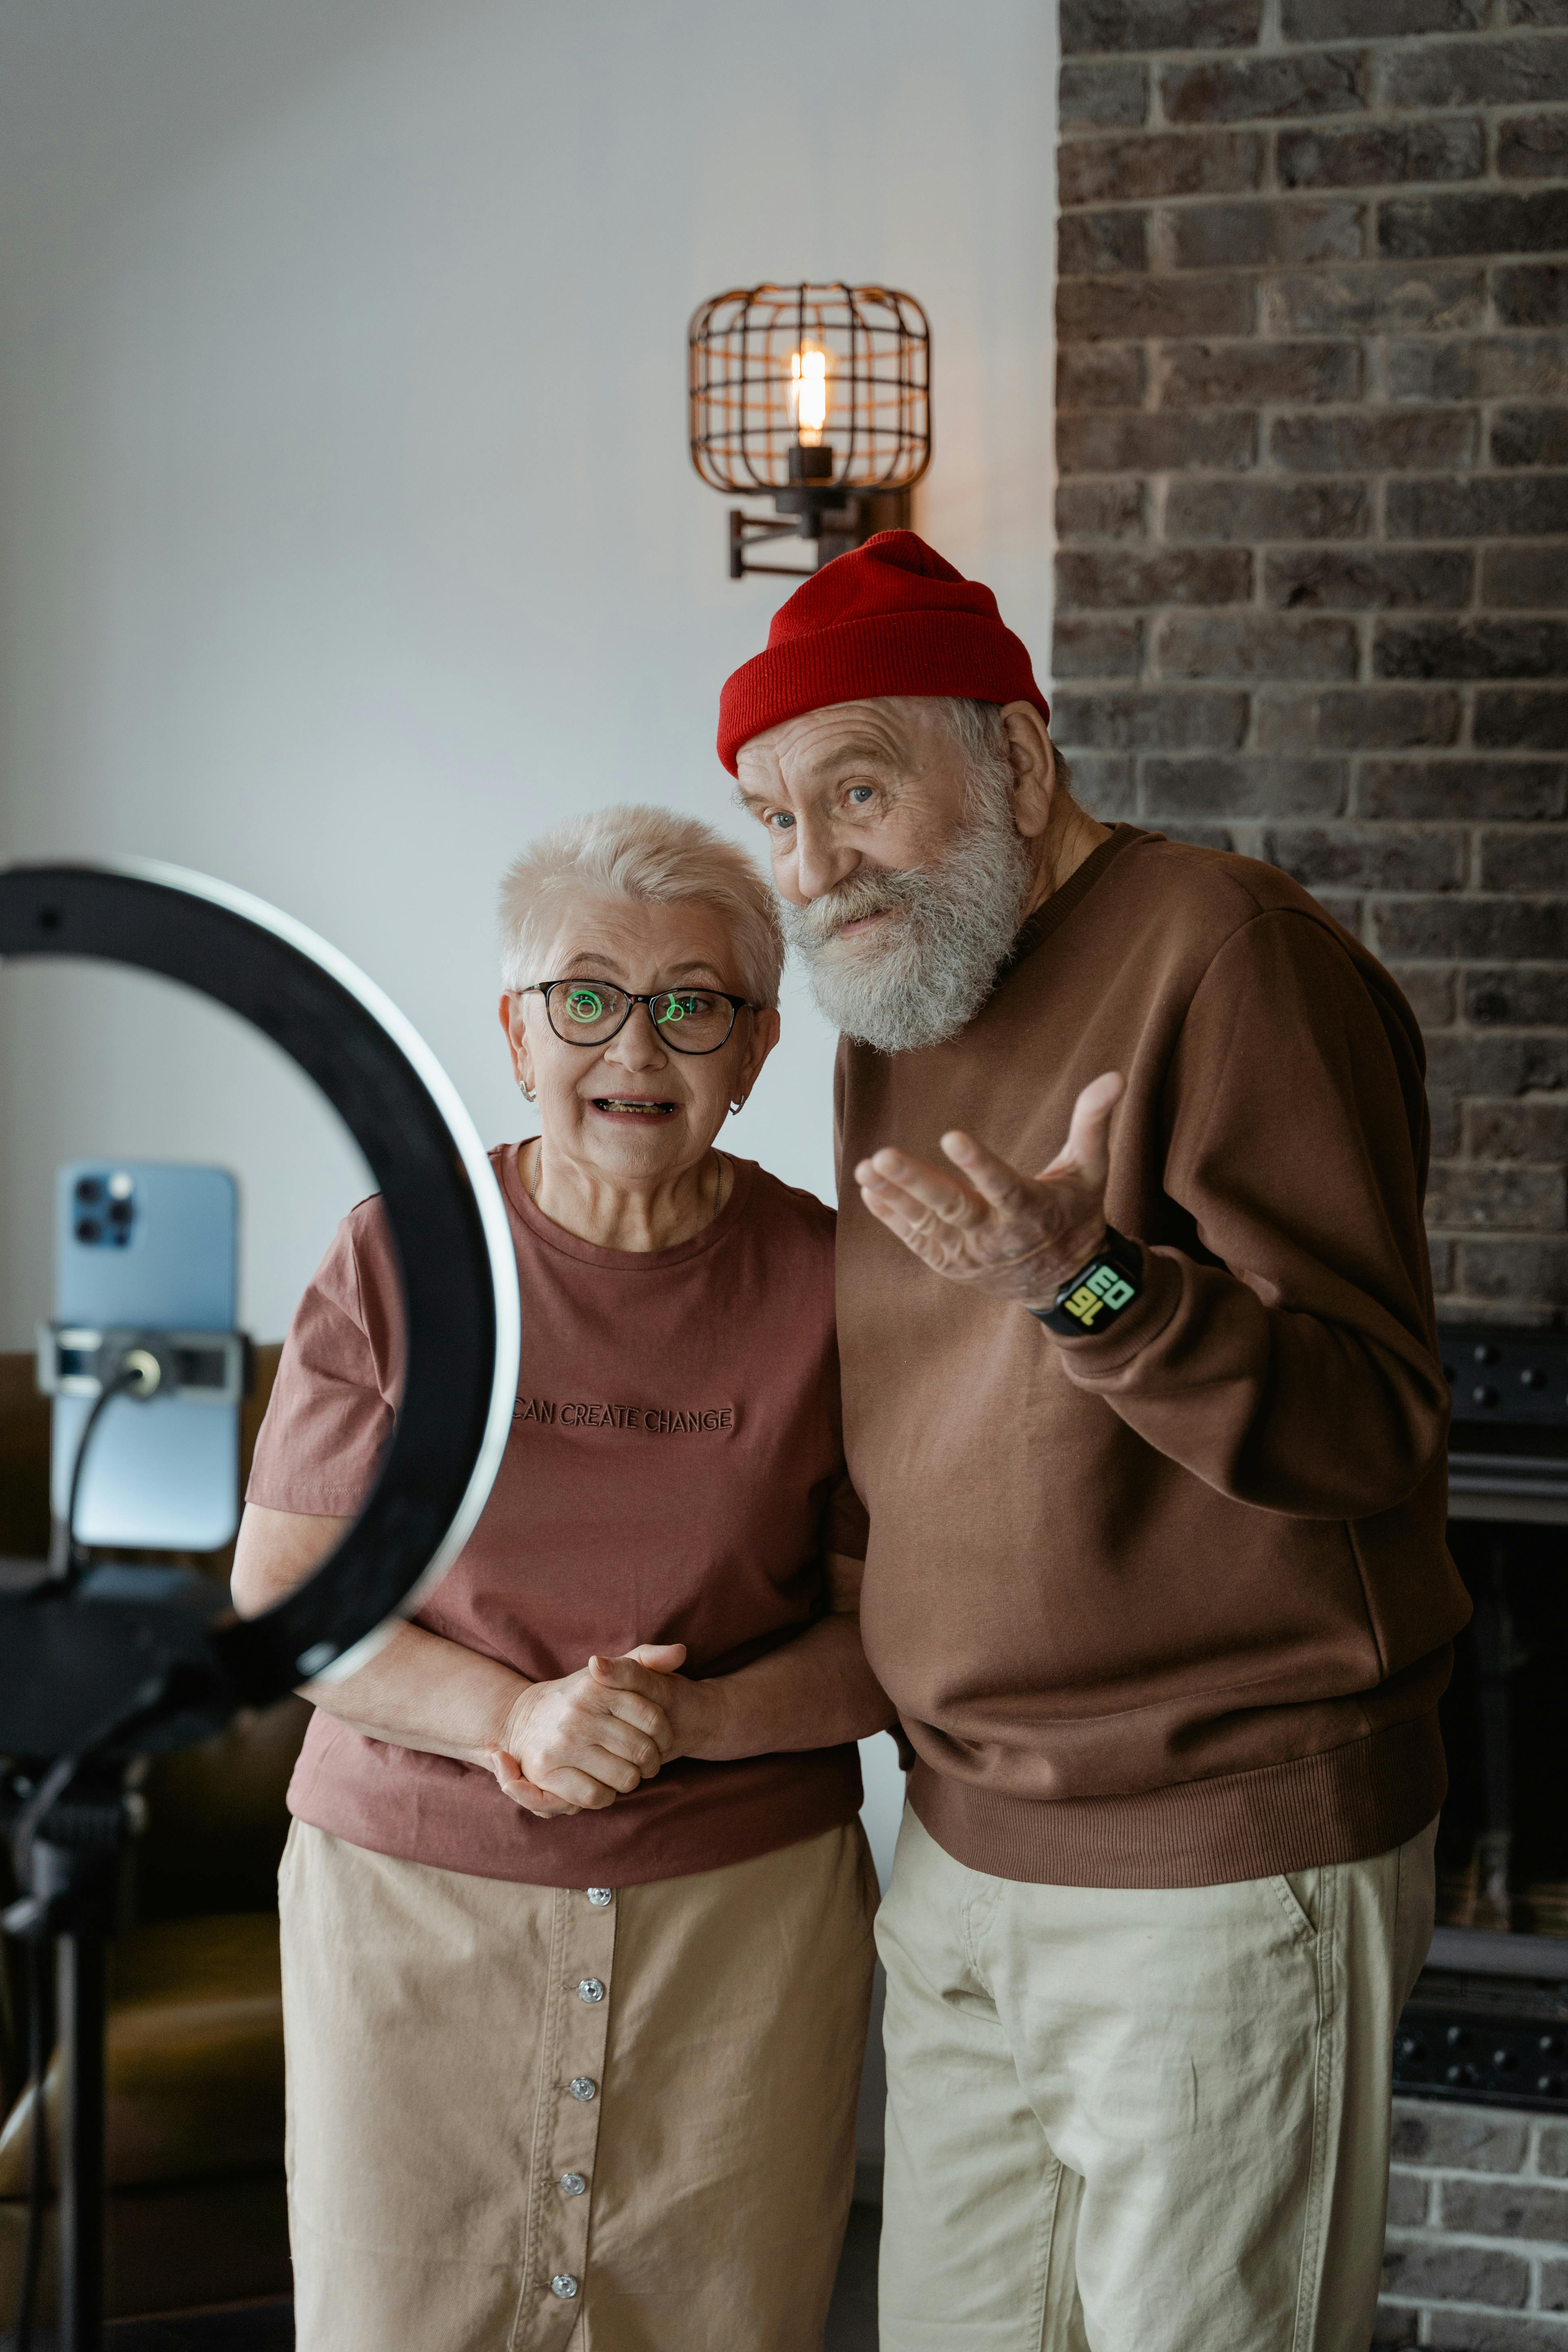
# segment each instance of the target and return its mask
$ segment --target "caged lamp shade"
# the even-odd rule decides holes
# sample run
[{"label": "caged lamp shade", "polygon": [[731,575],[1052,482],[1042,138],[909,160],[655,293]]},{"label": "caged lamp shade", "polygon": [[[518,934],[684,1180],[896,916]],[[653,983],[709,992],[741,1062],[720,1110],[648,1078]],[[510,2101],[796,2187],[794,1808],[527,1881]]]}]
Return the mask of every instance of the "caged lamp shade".
[{"label": "caged lamp shade", "polygon": [[730,520],[731,577],[763,570],[804,576],[795,567],[747,564],[744,551],[756,541],[795,535],[816,542],[817,566],[879,530],[908,521],[908,491],[926,470],[931,456],[930,327],[922,307],[908,293],[880,287],[800,283],[730,290],[700,305],[689,330],[689,445],[693,467],[710,486],[734,495],[770,497],[784,521],[761,522],[732,509]]}]

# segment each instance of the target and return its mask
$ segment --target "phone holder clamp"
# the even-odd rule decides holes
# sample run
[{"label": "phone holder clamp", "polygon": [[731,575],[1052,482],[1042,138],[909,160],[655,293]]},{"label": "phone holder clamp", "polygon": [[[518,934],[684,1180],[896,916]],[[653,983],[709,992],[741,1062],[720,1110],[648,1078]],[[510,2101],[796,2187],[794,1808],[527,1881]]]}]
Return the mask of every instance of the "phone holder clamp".
[{"label": "phone holder clamp", "polygon": [[36,1381],[44,1395],[95,1399],[110,1386],[133,1402],[147,1402],[156,1396],[237,1407],[254,1386],[253,1349],[248,1335],[237,1332],[189,1331],[147,1328],[100,1328],[57,1322],[36,1327]]}]

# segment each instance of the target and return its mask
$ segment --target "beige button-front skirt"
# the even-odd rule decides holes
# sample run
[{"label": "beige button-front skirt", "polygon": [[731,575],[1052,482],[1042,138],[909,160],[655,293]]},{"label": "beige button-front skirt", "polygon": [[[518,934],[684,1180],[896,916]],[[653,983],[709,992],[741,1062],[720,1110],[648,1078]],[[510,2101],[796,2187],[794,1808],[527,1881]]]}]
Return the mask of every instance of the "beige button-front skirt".
[{"label": "beige button-front skirt", "polygon": [[856,2107],[870,1990],[876,1881],[858,1822],[741,1864],[627,1889],[558,1890],[469,1876],[374,1853],[295,1822],[279,1875],[289,2110],[288,2168],[299,2352],[818,2352],[852,2189]]}]

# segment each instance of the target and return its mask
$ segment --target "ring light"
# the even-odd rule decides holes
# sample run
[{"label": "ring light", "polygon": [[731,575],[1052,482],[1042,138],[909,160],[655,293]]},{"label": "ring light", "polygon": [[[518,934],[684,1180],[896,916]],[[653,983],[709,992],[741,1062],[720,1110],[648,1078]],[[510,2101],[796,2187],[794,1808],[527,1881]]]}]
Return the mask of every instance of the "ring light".
[{"label": "ring light", "polygon": [[103,959],[182,982],[259,1029],[314,1080],[355,1139],[379,1184],[402,1275],[407,1338],[407,1370],[393,1437],[372,1496],[339,1546],[306,1583],[260,1617],[196,1622],[188,1610],[34,1597],[4,1605],[10,1664],[0,1664],[0,1750],[59,1755],[160,1666],[177,1669],[167,1699],[137,1726],[136,1747],[161,1747],[198,1736],[242,1705],[265,1705],[310,1677],[337,1678],[361,1665],[445,1570],[476,1524],[502,1457],[516,1396],[521,1320],[515,1258],[503,1203],[481,1143],[450,1081],[416,1033],[379,989],[324,940],[261,900],[183,868],[130,861],[13,866],[0,872],[0,960],[46,956]]}]

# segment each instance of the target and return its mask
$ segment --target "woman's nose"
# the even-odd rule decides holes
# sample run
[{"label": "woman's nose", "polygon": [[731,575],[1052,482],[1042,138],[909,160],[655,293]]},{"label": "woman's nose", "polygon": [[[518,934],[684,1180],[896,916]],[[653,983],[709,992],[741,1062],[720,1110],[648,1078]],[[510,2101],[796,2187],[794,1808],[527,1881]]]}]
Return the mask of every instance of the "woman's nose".
[{"label": "woman's nose", "polygon": [[606,1058],[629,1070],[637,1070],[664,1066],[668,1058],[668,1052],[652,1021],[650,1008],[644,1003],[634,1006],[631,1018],[606,1047]]}]

